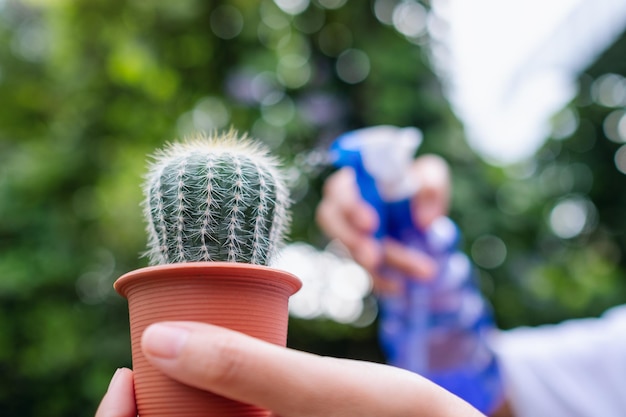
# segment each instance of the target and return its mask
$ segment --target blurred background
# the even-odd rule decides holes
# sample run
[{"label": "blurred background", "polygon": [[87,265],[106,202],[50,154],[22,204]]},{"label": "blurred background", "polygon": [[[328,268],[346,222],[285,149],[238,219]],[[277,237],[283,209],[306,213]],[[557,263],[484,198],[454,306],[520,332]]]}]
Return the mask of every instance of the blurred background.
[{"label": "blurred background", "polygon": [[367,276],[318,231],[313,218],[323,180],[333,171],[324,152],[337,135],[351,129],[381,124],[419,127],[425,136],[420,152],[441,154],[452,166],[454,190],[451,216],[464,231],[463,247],[475,264],[485,296],[492,302],[500,328],[556,322],[567,318],[600,315],[606,308],[626,301],[626,63],[625,9],[619,0],[565,0],[546,2],[373,0],[223,0],[132,1],[113,0],[0,0],[0,415],[5,416],[92,416],[115,368],[131,365],[126,302],[111,289],[116,277],[146,264],[140,186],[148,155],[163,144],[194,132],[236,127],[265,142],[285,163],[295,204],[291,242],[280,261],[285,268],[297,268],[306,286],[291,305],[290,346],[322,354],[382,361],[376,339],[376,309]]}]

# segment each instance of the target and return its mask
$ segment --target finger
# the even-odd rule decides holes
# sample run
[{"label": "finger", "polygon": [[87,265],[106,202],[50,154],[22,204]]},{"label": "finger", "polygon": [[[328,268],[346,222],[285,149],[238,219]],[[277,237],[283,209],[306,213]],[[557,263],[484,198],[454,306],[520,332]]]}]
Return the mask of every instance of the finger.
[{"label": "finger", "polygon": [[407,246],[393,239],[385,239],[383,242],[383,248],[384,264],[414,279],[422,281],[427,281],[433,279],[437,272],[437,264],[434,259],[422,252]]},{"label": "finger", "polygon": [[333,201],[337,207],[339,211],[345,213],[349,217],[352,224],[357,228],[366,232],[373,233],[378,226],[378,217],[374,210],[362,199],[356,180],[355,174],[353,170],[349,168],[345,168],[338,171],[327,180],[324,187],[324,196],[326,200]]},{"label": "finger", "polygon": [[412,168],[412,173],[417,179],[420,185],[419,191],[413,200],[414,206],[414,221],[420,228],[425,229],[436,219],[448,214],[450,195],[450,177],[448,165],[442,158],[434,155],[427,155],[417,158]]},{"label": "finger", "polygon": [[[361,198],[356,182],[354,171],[350,169],[345,168],[333,174],[326,182],[323,191],[323,198],[320,206],[323,210],[319,214],[320,226],[332,237],[342,237],[344,228],[349,226],[350,229],[355,229],[362,233],[372,234],[378,226],[378,217],[374,210]],[[337,225],[341,226],[341,230],[336,228]]]},{"label": "finger", "polygon": [[395,368],[360,362],[321,357],[280,347],[227,329],[198,323],[182,322],[170,322],[152,325],[145,331],[142,342],[143,351],[150,362],[171,377],[189,385],[240,401],[257,405],[270,410],[283,417],[309,417],[405,415],[428,416],[476,416],[480,415],[462,401],[415,374]]},{"label": "finger", "polygon": [[368,269],[376,268],[381,259],[380,246],[373,236],[374,231],[378,226],[378,216],[371,206],[362,200],[356,185],[353,171],[349,169],[343,169],[336,173],[327,180],[324,189],[324,197],[317,208],[316,215],[317,222],[325,233],[330,237],[339,239],[348,250],[354,259]]},{"label": "finger", "polygon": [[133,374],[131,370],[126,368],[120,368],[115,373],[110,383],[106,393],[101,402],[94,417],[137,417],[137,411],[135,402],[133,382]]},{"label": "finger", "polygon": [[338,239],[350,253],[354,260],[369,270],[373,269],[380,263],[381,257],[381,251],[379,243],[374,239],[369,231],[355,227],[354,218],[351,213],[327,201],[323,201],[318,205],[317,214],[317,222],[329,237]]},{"label": "finger", "polygon": [[396,295],[402,292],[404,287],[401,282],[395,279],[389,279],[389,277],[384,275],[380,273],[371,273],[373,284],[373,290],[375,294],[386,295]]}]

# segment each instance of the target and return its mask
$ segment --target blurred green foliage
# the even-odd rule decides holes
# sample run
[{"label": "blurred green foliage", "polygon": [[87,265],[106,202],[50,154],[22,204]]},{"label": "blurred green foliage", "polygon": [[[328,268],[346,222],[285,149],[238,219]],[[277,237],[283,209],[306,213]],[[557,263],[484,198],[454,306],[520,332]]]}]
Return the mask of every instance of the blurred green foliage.
[{"label": "blurred green foliage", "polygon": [[[581,77],[581,93],[567,111],[578,123],[567,137],[549,141],[534,161],[505,169],[485,165],[465,145],[462,129],[450,111],[422,48],[427,38],[409,39],[377,20],[370,1],[313,1],[302,13],[288,14],[271,1],[210,1],[34,0],[24,1],[0,0],[0,355],[0,409],[3,416],[79,416],[92,414],[116,366],[131,366],[126,304],[111,288],[119,275],[145,265],[140,186],[147,155],[166,142],[198,130],[224,129],[232,125],[266,142],[287,163],[295,202],[292,238],[322,247],[326,241],[314,224],[313,215],[323,180],[331,171],[320,153],[337,134],[352,128],[380,124],[420,126],[426,136],[422,152],[436,152],[451,162],[454,178],[453,217],[463,229],[467,251],[488,260],[479,271],[486,296],[492,300],[501,327],[552,322],[575,316],[594,315],[625,300],[626,200],[626,177],[615,168],[614,157],[621,145],[606,139],[602,123],[613,109],[590,100],[592,81],[606,73],[626,74],[623,38]],[[379,360],[373,327],[358,328],[325,321],[292,320],[290,345],[324,354]],[[573,238],[557,237],[549,226],[550,214],[559,202],[574,197],[591,205],[588,226]],[[505,261],[489,264],[490,249],[477,245],[486,234],[506,246]]]}]

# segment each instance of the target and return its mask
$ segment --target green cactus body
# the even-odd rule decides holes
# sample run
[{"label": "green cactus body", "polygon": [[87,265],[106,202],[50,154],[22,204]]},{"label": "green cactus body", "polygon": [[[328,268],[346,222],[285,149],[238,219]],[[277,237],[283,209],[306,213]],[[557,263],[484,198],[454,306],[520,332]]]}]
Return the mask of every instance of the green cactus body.
[{"label": "green cactus body", "polygon": [[288,213],[288,193],[276,160],[272,158],[264,147],[232,132],[219,136],[202,136],[180,143],[174,143],[156,154],[147,176],[145,186],[145,214],[148,222],[149,246],[148,254],[151,264],[205,261],[225,261],[267,265],[284,237],[289,222]]}]

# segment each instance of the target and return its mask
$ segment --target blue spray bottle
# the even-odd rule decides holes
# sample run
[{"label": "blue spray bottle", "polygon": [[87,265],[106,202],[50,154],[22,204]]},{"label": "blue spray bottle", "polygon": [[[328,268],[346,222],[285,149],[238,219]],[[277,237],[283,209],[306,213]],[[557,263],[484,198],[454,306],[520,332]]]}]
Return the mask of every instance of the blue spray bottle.
[{"label": "blue spray bottle", "polygon": [[490,413],[500,404],[503,394],[498,364],[486,341],[487,334],[494,329],[491,313],[475,282],[472,266],[467,256],[458,249],[459,233],[457,226],[448,218],[437,219],[427,230],[421,230],[413,224],[410,199],[420,187],[408,174],[415,153],[421,142],[421,132],[415,128],[399,128],[391,126],[378,126],[349,132],[339,137],[331,147],[331,156],[338,167],[350,167],[354,170],[362,196],[378,213],[381,222],[375,238],[392,238],[427,254],[435,260],[438,268],[437,277],[424,283],[388,268],[380,272],[387,279],[396,281],[404,291],[390,295],[379,294],[379,339],[388,363],[420,374],[459,396],[484,413]]}]

